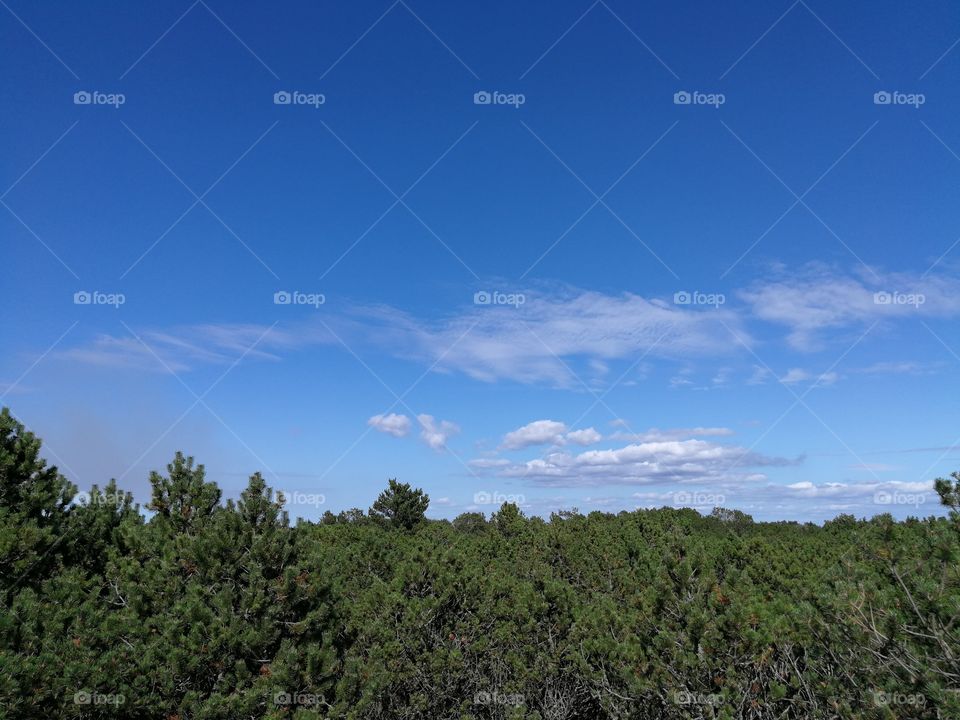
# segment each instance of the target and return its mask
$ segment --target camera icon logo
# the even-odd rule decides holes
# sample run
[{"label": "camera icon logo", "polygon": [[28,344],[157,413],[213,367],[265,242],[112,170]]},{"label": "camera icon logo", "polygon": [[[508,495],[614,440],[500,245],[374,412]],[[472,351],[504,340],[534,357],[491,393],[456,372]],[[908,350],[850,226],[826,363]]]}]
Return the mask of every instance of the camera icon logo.
[{"label": "camera icon logo", "polygon": [[679,91],[674,93],[673,100],[674,104],[679,105],[687,105],[691,104],[692,98],[690,93],[686,91]]},{"label": "camera icon logo", "polygon": [[892,303],[893,297],[891,293],[885,291],[882,291],[874,293],[874,303],[878,305],[888,305]]},{"label": "camera icon logo", "polygon": [[679,291],[674,294],[674,304],[681,305],[687,305],[691,304],[692,298],[691,294],[686,291]]},{"label": "camera icon logo", "polygon": [[492,497],[490,493],[486,491],[481,491],[474,494],[474,503],[478,505],[486,505],[492,503]]},{"label": "camera icon logo", "polygon": [[84,690],[76,692],[73,697],[73,701],[75,705],[88,705],[92,703],[91,693],[87,691]]},{"label": "camera icon logo", "polygon": [[879,105],[887,105],[891,104],[892,100],[892,96],[890,92],[884,91],[879,91],[874,93],[873,100],[874,104]]},{"label": "camera icon logo", "polygon": [[279,305],[287,305],[291,304],[292,300],[292,296],[290,292],[286,291],[278,291],[274,293],[274,304]]},{"label": "camera icon logo", "polygon": [[484,91],[479,91],[474,93],[473,100],[474,104],[479,105],[487,105],[491,104],[492,100],[492,96],[490,92]]},{"label": "camera icon logo", "polygon": [[477,305],[489,305],[492,301],[492,297],[490,293],[486,291],[479,291],[474,294],[474,303]]},{"label": "camera icon logo", "polygon": [[73,100],[74,104],[79,105],[86,105],[91,104],[92,100],[92,96],[90,92],[86,91],[79,91],[73,94]]},{"label": "camera icon logo", "polygon": [[90,292],[86,291],[79,291],[74,293],[73,300],[75,305],[87,305],[91,304],[92,300],[92,296]]},{"label": "camera icon logo", "polygon": [[878,491],[874,496],[874,500],[875,504],[886,505],[892,504],[893,500],[893,496],[891,493],[884,491]]},{"label": "camera icon logo", "polygon": [[286,91],[279,91],[273,94],[273,100],[274,104],[279,105],[287,105],[291,104],[292,100],[292,94]]}]

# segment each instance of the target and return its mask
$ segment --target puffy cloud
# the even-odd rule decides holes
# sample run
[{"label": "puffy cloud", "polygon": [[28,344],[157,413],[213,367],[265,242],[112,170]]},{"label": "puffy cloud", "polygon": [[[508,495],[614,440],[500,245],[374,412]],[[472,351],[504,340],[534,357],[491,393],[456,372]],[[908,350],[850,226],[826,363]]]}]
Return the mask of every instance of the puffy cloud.
[{"label": "puffy cloud", "polygon": [[603,439],[601,434],[592,427],[584,429],[568,432],[564,438],[569,442],[578,445],[584,446],[596,443]]},{"label": "puffy cloud", "polygon": [[387,415],[381,414],[370,417],[367,424],[378,431],[391,435],[398,438],[406,436],[410,430],[411,422],[409,418],[405,415],[392,413]]},{"label": "puffy cloud", "polygon": [[500,448],[508,450],[515,450],[536,445],[551,445],[562,446],[568,443],[584,446],[596,443],[602,440],[602,435],[592,427],[568,432],[568,426],[562,422],[551,420],[539,420],[530,423],[506,434],[503,439]]},{"label": "puffy cloud", "polygon": [[424,442],[431,448],[437,452],[441,452],[446,449],[447,442],[450,437],[459,433],[461,429],[455,423],[444,420],[440,421],[436,420],[432,415],[426,414],[421,414],[416,417],[421,427],[420,439]]},{"label": "puffy cloud", "polygon": [[635,443],[613,449],[584,451],[578,454],[559,450],[540,458],[500,466],[496,471],[497,476],[524,479],[543,485],[562,486],[704,482],[715,483],[737,480],[759,481],[767,478],[762,473],[748,472],[746,468],[794,465],[801,461],[766,456],[737,446],[727,446],[704,440],[687,439],[683,440],[663,440]]},{"label": "puffy cloud", "polygon": [[510,450],[520,449],[534,445],[551,444],[559,445],[563,443],[567,427],[563,422],[550,420],[537,420],[506,434],[501,444],[502,448]]}]

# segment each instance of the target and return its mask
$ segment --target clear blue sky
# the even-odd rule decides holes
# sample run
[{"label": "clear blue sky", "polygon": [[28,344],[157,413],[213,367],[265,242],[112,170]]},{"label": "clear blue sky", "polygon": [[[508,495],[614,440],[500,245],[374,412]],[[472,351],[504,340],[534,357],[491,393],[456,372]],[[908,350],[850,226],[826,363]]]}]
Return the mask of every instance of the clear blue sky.
[{"label": "clear blue sky", "polygon": [[[487,498],[515,495],[528,513],[722,503],[767,518],[822,520],[840,513],[938,513],[930,481],[959,467],[960,165],[960,8],[954,3],[628,3],[617,0],[533,3],[362,2],[81,4],[3,0],[0,15],[4,74],[0,84],[0,240],[4,257],[0,394],[22,420],[45,439],[48,455],[82,489],[115,476],[143,502],[149,470],[163,468],[178,448],[194,455],[231,496],[256,469],[296,498],[294,516],[369,505],[390,476],[427,489],[435,518],[491,508]],[[275,293],[296,293],[293,303],[276,304]]]}]

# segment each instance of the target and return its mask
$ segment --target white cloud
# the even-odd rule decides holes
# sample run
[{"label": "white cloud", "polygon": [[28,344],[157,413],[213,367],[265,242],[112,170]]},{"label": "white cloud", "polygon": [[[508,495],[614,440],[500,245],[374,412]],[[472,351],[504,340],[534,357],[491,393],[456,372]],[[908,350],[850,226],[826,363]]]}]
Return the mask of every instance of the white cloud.
[{"label": "white cloud", "polygon": [[568,442],[583,446],[594,444],[602,440],[602,435],[592,427],[584,429],[568,432],[565,437]]},{"label": "white cloud", "polygon": [[722,386],[727,384],[731,376],[732,372],[731,368],[724,367],[719,369],[712,379],[711,381],[714,386]]},{"label": "white cloud", "polygon": [[593,444],[602,440],[602,435],[592,427],[568,432],[568,426],[562,422],[544,419],[532,422],[508,433],[504,437],[500,447],[506,450],[516,450],[536,445],[549,445],[562,446],[568,443],[584,446]]},{"label": "white cloud", "polygon": [[274,327],[248,324],[232,324],[222,325],[203,324],[176,328],[170,331],[145,330],[138,333],[139,338],[129,334],[125,336],[98,335],[91,343],[61,352],[60,356],[94,366],[119,369],[123,368],[170,373],[178,373],[191,370],[200,365],[228,365],[242,358],[279,361],[277,350],[295,346],[298,342],[296,334],[287,333]]},{"label": "white cloud", "polygon": [[738,352],[724,324],[749,341],[736,314],[725,308],[707,311],[675,306],[667,302],[631,294],[609,295],[595,292],[568,289],[549,292],[524,291],[528,301],[520,308],[493,306],[471,307],[458,315],[437,322],[424,321],[388,307],[364,309],[363,333],[376,339],[394,352],[436,364],[438,371],[461,372],[475,379],[491,382],[503,379],[526,383],[546,383],[562,386],[581,386],[573,372],[585,377],[617,359],[636,358],[648,351],[651,357],[684,358]]},{"label": "white cloud", "polygon": [[550,420],[539,420],[530,423],[506,434],[501,444],[502,448],[510,450],[520,449],[534,445],[550,444],[563,445],[564,435],[567,431],[567,426],[562,422]]},{"label": "white cloud", "polygon": [[[785,327],[789,344],[807,352],[823,345],[832,330],[861,332],[878,320],[960,316],[960,278],[902,273],[842,275],[828,268],[808,266],[790,274],[782,272],[731,294],[743,302],[706,310],[628,293],[607,294],[564,287],[523,290],[528,299],[522,307],[465,305],[446,317],[423,318],[386,306],[328,307],[323,324],[315,320],[296,321],[280,327],[251,324],[203,324],[159,330],[137,330],[147,347],[130,334],[102,335],[57,355],[93,365],[180,372],[211,364],[228,365],[247,352],[247,359],[278,360],[285,351],[325,345],[365,348],[425,364],[437,372],[460,373],[485,382],[504,380],[581,388],[582,380],[599,380],[614,369],[614,360],[637,360],[646,352],[649,360],[637,368],[639,378],[649,374],[650,362],[660,359],[689,361],[743,353],[739,338],[749,346],[755,342],[745,329],[746,321],[757,319]],[[923,296],[923,303],[875,302],[877,292]],[[906,364],[880,363],[872,372],[906,373],[918,369]],[[672,387],[694,386],[689,368],[672,372]],[[712,385],[720,386],[728,382],[729,364],[714,375]],[[764,383],[767,373],[756,368],[748,383]]]},{"label": "white cloud", "polygon": [[400,414],[380,414],[372,416],[368,421],[368,425],[379,431],[393,436],[399,438],[407,435],[411,426],[411,421],[407,416]]},{"label": "white cloud", "polygon": [[[784,376],[780,378],[780,382],[787,385],[794,384],[814,379],[814,375],[804,369],[798,368],[791,368]],[[831,371],[820,374],[815,379],[815,384],[821,386],[826,386],[835,383],[839,378],[838,373]]]},{"label": "white cloud", "polygon": [[764,480],[766,475],[745,471],[752,467],[793,465],[800,461],[769,457],[734,446],[726,446],[703,440],[688,439],[678,440],[641,442],[614,449],[585,451],[578,454],[558,450],[543,457],[505,465],[497,469],[497,476],[521,478],[544,485],[565,486],[631,484],[644,484],[662,482],[717,482],[733,480]]},{"label": "white cloud", "polygon": [[632,433],[618,432],[611,435],[612,439],[626,441],[646,443],[702,437],[728,437],[736,434],[732,429],[723,427],[694,427],[690,428],[678,428],[661,430],[655,427],[640,433]]},{"label": "white cloud", "polygon": [[421,427],[420,439],[424,442],[431,448],[436,451],[441,452],[446,449],[447,442],[450,437],[459,433],[461,429],[455,423],[444,420],[438,422],[433,416],[426,414],[419,414],[417,419]]},{"label": "white cloud", "polygon": [[[754,317],[789,327],[788,341],[795,348],[806,351],[819,349],[824,343],[824,332],[828,330],[870,326],[874,321],[901,318],[934,317],[952,317],[960,315],[960,280],[942,275],[921,275],[914,273],[873,273],[864,271],[857,277],[844,276],[821,265],[810,265],[781,279],[761,282],[736,294],[750,306]],[[903,301],[883,302],[884,298],[877,299],[877,293],[899,296]],[[910,302],[909,296],[921,297],[923,302]]]},{"label": "white cloud", "polygon": [[835,383],[839,378],[839,374],[833,371],[829,371],[821,374],[818,376],[816,384],[822,386],[831,385]]},{"label": "white cloud", "polygon": [[468,461],[468,465],[481,470],[499,468],[511,465],[509,460],[501,458],[481,458]]},{"label": "white cloud", "polygon": [[810,379],[810,374],[805,370],[798,368],[791,368],[785,375],[780,378],[780,382],[784,384],[795,384]]},{"label": "white cloud", "polygon": [[934,374],[943,367],[943,362],[934,362],[928,363],[912,361],[881,361],[860,369],[858,372],[869,375],[923,375]]}]

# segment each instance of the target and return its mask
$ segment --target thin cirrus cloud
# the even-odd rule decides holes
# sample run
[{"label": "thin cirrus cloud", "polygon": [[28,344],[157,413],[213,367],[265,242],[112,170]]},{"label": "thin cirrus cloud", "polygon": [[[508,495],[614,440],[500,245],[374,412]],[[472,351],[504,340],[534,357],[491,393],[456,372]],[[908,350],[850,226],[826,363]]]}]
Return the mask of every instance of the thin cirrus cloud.
[{"label": "thin cirrus cloud", "polygon": [[[682,428],[664,429],[654,428],[638,433],[633,433],[618,431],[610,437],[615,440],[646,443],[667,441],[703,437],[728,437],[735,434],[734,430],[724,427],[694,427],[690,428]],[[617,423],[617,427],[624,427],[624,423]]]},{"label": "thin cirrus cloud", "polygon": [[[482,382],[506,381],[581,389],[586,378],[602,375],[612,361],[650,359],[689,361],[741,354],[756,342],[747,328],[756,322],[785,328],[787,346],[804,352],[819,349],[837,333],[870,326],[875,321],[960,316],[960,282],[946,275],[894,273],[876,276],[843,275],[829,270],[805,268],[788,277],[777,276],[732,294],[738,300],[714,309],[674,304],[667,299],[647,298],[631,293],[610,294],[566,288],[529,291],[524,306],[463,305],[445,317],[424,318],[389,306],[326,306],[323,319],[302,319],[272,326],[252,324],[205,324],[161,330],[139,330],[139,340],[131,334],[104,335],[58,354],[88,365],[179,373],[212,364],[228,365],[242,357],[274,361],[290,352],[319,346],[348,347],[417,362],[438,372],[457,373]],[[921,298],[923,302],[876,302],[876,293]],[[768,379],[768,370],[757,366],[747,384],[762,384]],[[682,371],[674,376],[673,384],[678,387],[694,384]],[[726,364],[713,383],[725,384],[732,373]],[[892,371],[907,371],[911,366],[906,362]]]},{"label": "thin cirrus cloud", "polygon": [[351,320],[357,332],[377,339],[386,350],[436,366],[439,371],[460,373],[484,382],[503,380],[525,383],[543,383],[563,387],[581,387],[582,381],[571,368],[575,359],[585,358],[582,374],[596,374],[599,363],[646,354],[662,358],[723,355],[738,350],[731,341],[731,329],[750,342],[740,319],[734,311],[690,309],[658,299],[649,299],[630,293],[611,295],[587,291],[566,290],[547,294],[527,293],[527,301],[520,309],[509,306],[475,306],[453,316],[435,321],[423,320],[395,309],[382,307],[359,309]]},{"label": "thin cirrus cloud", "polygon": [[786,327],[788,344],[796,350],[811,351],[821,349],[829,339],[829,331],[870,327],[873,322],[915,318],[954,317],[960,315],[960,280],[947,274],[887,273],[864,271],[854,276],[844,275],[815,263],[789,275],[757,283],[736,294],[747,305],[752,317]]},{"label": "thin cirrus cloud", "polygon": [[779,378],[779,382],[788,385],[796,384],[808,381],[813,379],[815,385],[822,386],[831,385],[835,383],[839,377],[838,373],[831,371],[815,375],[801,368],[790,368],[785,375]]},{"label": "thin cirrus cloud", "polygon": [[614,295],[566,289],[537,295],[531,292],[522,308],[471,305],[448,317],[428,320],[391,307],[355,305],[337,312],[331,304],[322,321],[308,319],[275,326],[239,324],[185,326],[163,331],[152,330],[138,331],[143,343],[131,334],[105,335],[59,354],[89,365],[178,373],[211,364],[227,365],[245,353],[252,358],[277,360],[281,352],[325,345],[370,350],[426,364],[439,372],[460,373],[476,380],[550,384],[560,387],[579,387],[581,382],[571,367],[575,359],[584,358],[583,374],[594,373],[609,360],[632,358],[644,353],[660,358],[706,356],[736,352],[728,328],[750,341],[735,311],[694,309],[629,293]]},{"label": "thin cirrus cloud", "polygon": [[296,333],[285,332],[275,327],[250,324],[201,324],[174,328],[168,331],[146,330],[134,335],[117,336],[101,334],[85,345],[62,351],[59,355],[70,360],[93,366],[115,369],[128,369],[168,373],[188,372],[202,366],[213,365],[228,365],[241,357],[273,361],[280,360],[279,352],[300,346]]}]

